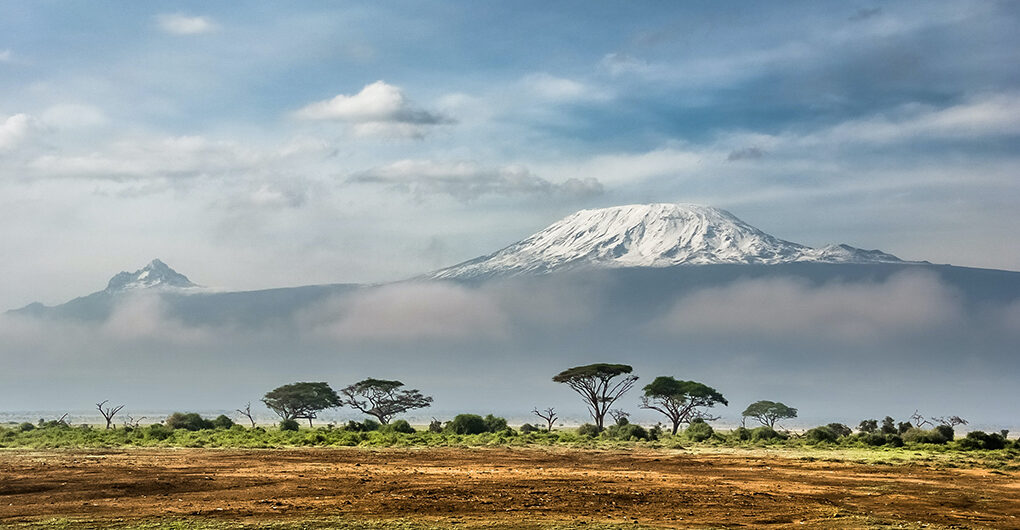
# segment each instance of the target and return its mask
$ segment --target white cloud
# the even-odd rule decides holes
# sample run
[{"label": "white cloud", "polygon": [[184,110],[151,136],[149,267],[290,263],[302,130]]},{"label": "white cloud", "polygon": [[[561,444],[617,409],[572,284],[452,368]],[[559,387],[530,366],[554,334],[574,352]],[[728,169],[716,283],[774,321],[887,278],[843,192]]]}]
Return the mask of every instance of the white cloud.
[{"label": "white cloud", "polygon": [[8,49],[0,50],[0,62],[12,62],[14,55],[12,50]]},{"label": "white cloud", "polygon": [[681,147],[668,146],[662,148],[640,153],[618,153],[599,155],[587,159],[575,160],[566,163],[544,164],[537,165],[543,174],[555,175],[562,177],[579,179],[594,178],[608,185],[616,186],[639,182],[653,177],[668,176],[684,177],[696,174],[704,169],[705,150],[698,150]]},{"label": "white cloud", "polygon": [[540,98],[555,101],[594,100],[604,100],[610,96],[604,91],[599,90],[577,81],[555,76],[545,73],[527,75],[521,81],[522,86],[530,93]]},{"label": "white cloud", "polygon": [[445,162],[426,160],[403,160],[355,174],[349,180],[354,183],[387,185],[416,195],[435,194],[446,194],[462,200],[469,200],[485,195],[511,195],[524,194],[586,196],[602,194],[602,184],[596,179],[589,177],[568,179],[560,183],[554,183],[533,174],[525,167],[516,165],[497,167],[486,167],[469,161]]},{"label": "white cloud", "polygon": [[157,22],[160,28],[164,31],[172,34],[183,35],[192,35],[208,33],[214,31],[218,28],[217,24],[210,18],[205,16],[190,16],[179,13],[174,14],[163,14],[157,16]]},{"label": "white cloud", "polygon": [[299,317],[300,321],[311,327],[316,333],[339,340],[397,342],[411,342],[424,340],[463,341],[506,338],[507,332],[507,317],[490,297],[480,292],[451,284],[436,283],[420,284],[411,283],[391,285],[370,289],[352,296],[338,298]]},{"label": "white cloud", "polygon": [[30,135],[31,131],[36,124],[35,119],[28,114],[20,113],[11,116],[0,122],[0,152],[12,149],[20,144]]},{"label": "white cloud", "polygon": [[108,118],[102,110],[94,106],[77,104],[62,104],[47,108],[40,116],[43,123],[55,129],[81,129],[97,127],[108,123]]},{"label": "white cloud", "polygon": [[682,336],[732,337],[786,340],[809,337],[843,341],[862,342],[904,335],[922,335],[964,322],[964,314],[956,292],[943,284],[933,274],[904,272],[893,276],[884,282],[847,284],[837,283],[813,286],[799,279],[777,278],[740,281],[726,286],[706,289],[684,297],[653,327],[666,334]]},{"label": "white cloud", "polygon": [[361,91],[353,95],[340,94],[331,99],[312,103],[298,110],[293,115],[299,119],[321,121],[340,121],[352,124],[359,135],[387,135],[411,137],[420,137],[425,133],[426,127],[450,122],[450,118],[415,107],[408,99],[400,88],[380,81],[364,86]]}]

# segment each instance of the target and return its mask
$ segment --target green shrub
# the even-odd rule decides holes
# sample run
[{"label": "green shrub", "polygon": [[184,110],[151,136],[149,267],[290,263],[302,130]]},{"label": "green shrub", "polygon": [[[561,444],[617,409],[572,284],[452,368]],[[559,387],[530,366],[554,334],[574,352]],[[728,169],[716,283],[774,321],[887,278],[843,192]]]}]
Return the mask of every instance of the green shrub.
[{"label": "green shrub", "polygon": [[153,424],[144,429],[143,436],[146,438],[162,441],[170,437],[173,433],[172,429],[160,424]]},{"label": "green shrub", "polygon": [[508,425],[506,420],[500,417],[496,417],[489,413],[484,419],[486,432],[494,433],[506,430]]},{"label": "green shrub", "polygon": [[751,441],[757,442],[779,440],[787,438],[786,436],[776,431],[772,428],[767,426],[762,426],[751,430]]},{"label": "green shrub", "polygon": [[946,425],[939,425],[932,430],[936,432],[947,441],[954,441],[955,433],[953,427]]},{"label": "green shrub", "polygon": [[905,442],[914,443],[946,444],[952,438],[947,438],[944,432],[938,429],[926,430],[915,427],[907,430],[901,437]]},{"label": "green shrub", "polygon": [[739,441],[750,441],[752,437],[752,431],[742,426],[731,432],[732,437]]},{"label": "green shrub", "polygon": [[874,446],[878,446],[885,445],[886,441],[886,436],[875,432],[862,432],[855,436],[856,440],[867,445]]},{"label": "green shrub", "polygon": [[840,423],[831,423],[824,426],[826,427],[836,434],[837,438],[845,437],[851,435],[853,431],[850,427],[844,424]]},{"label": "green shrub", "polygon": [[437,419],[433,419],[430,423],[428,428],[429,432],[434,433],[441,433],[443,430],[442,422]]},{"label": "green shrub", "polygon": [[211,421],[212,427],[222,429],[229,429],[235,425],[234,421],[226,415],[221,414]]},{"label": "green shrub", "polygon": [[298,431],[300,427],[299,423],[293,419],[285,419],[280,422],[279,427],[280,431]]},{"label": "green shrub", "polygon": [[577,434],[581,436],[585,436],[592,437],[597,436],[601,433],[599,429],[596,425],[587,423],[580,426],[577,430]]},{"label": "green shrub", "polygon": [[366,432],[378,431],[381,427],[381,423],[373,419],[367,418],[361,422],[361,431]]},{"label": "green shrub", "polygon": [[202,418],[198,413],[187,413],[175,412],[166,418],[165,425],[171,429],[182,429],[194,431],[213,428],[213,424],[209,420]]},{"label": "green shrub", "polygon": [[405,420],[399,419],[387,425],[382,429],[382,432],[394,432],[398,433],[411,434],[416,432],[414,428]]},{"label": "green shrub", "polygon": [[961,449],[969,450],[978,449],[986,449],[991,450],[1002,449],[1006,447],[1007,442],[1003,436],[997,433],[989,434],[982,431],[970,431],[963,439],[959,440],[958,445]]},{"label": "green shrub", "polygon": [[534,432],[538,432],[542,430],[528,423],[524,423],[520,428],[520,432],[523,434],[528,434]]},{"label": "green shrub", "polygon": [[839,437],[839,435],[830,426],[819,426],[809,430],[803,435],[809,443],[836,443]]},{"label": "green shrub", "polygon": [[447,428],[455,434],[469,435],[472,434],[480,434],[487,431],[487,426],[485,420],[481,416],[474,414],[459,414],[449,423]]},{"label": "green shrub", "polygon": [[683,432],[684,437],[695,442],[702,442],[712,437],[714,433],[713,428],[705,422],[701,420],[696,420],[691,422],[689,426]]},{"label": "green shrub", "polygon": [[25,423],[21,423],[18,427],[19,432],[26,432],[34,430],[37,427],[31,423],[27,422],[23,422]]},{"label": "green shrub", "polygon": [[885,445],[893,447],[902,447],[904,444],[904,440],[899,434],[891,433],[885,436]]},{"label": "green shrub", "polygon": [[607,428],[605,432],[609,438],[625,441],[638,440],[648,440],[648,433],[644,428],[636,424],[626,423],[620,424],[618,423]]}]

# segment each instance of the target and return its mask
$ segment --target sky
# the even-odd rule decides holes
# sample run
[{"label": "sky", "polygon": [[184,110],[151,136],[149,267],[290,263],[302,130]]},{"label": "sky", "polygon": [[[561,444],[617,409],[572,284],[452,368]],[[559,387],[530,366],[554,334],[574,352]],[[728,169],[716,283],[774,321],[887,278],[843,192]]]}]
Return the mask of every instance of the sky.
[{"label": "sky", "polygon": [[95,3],[0,1],[0,300],[5,309],[40,301],[52,305],[102,288],[114,272],[137,269],[157,256],[201,285],[233,289],[401,279],[494,251],[580,209],[641,202],[691,202],[721,207],[776,237],[814,246],[837,242],[940,263],[1020,271],[1020,207],[1020,4],[1009,2],[735,2],[722,7],[706,2],[519,2]]}]

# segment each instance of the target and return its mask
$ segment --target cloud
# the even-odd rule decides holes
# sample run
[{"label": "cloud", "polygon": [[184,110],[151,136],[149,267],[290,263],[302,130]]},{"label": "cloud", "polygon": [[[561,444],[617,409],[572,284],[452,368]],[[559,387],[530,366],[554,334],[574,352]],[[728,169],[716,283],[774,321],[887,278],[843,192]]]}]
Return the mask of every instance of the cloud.
[{"label": "cloud", "polygon": [[424,135],[427,127],[452,122],[450,118],[413,106],[400,88],[380,81],[364,86],[361,91],[353,95],[340,94],[331,99],[312,103],[296,111],[293,116],[303,120],[326,121],[338,121],[353,124],[356,135],[387,135],[411,137],[420,137]]},{"label": "cloud", "polygon": [[745,148],[737,149],[730,152],[727,157],[727,161],[735,161],[749,159],[759,159],[763,157],[766,151],[758,147],[747,147]]},{"label": "cloud", "polygon": [[11,62],[14,57],[12,50],[8,49],[0,50],[0,62]]},{"label": "cloud", "polygon": [[260,185],[250,193],[248,197],[250,204],[258,207],[273,208],[296,208],[304,205],[307,200],[307,194],[305,189],[300,188],[293,186],[287,187],[276,184],[265,183]]},{"label": "cloud", "polygon": [[854,15],[849,18],[849,20],[854,21],[861,21],[878,16],[882,13],[882,7],[874,7],[872,8],[864,8],[858,9]]},{"label": "cloud", "polygon": [[20,113],[11,116],[0,122],[0,152],[12,149],[22,143],[30,134],[32,130],[36,125],[36,120],[28,114]]},{"label": "cloud", "polygon": [[178,35],[193,35],[209,33],[218,29],[218,25],[210,18],[205,16],[190,16],[179,13],[174,14],[161,14],[156,17],[159,28],[165,32]]},{"label": "cloud", "polygon": [[178,320],[168,316],[161,298],[157,295],[143,294],[131,295],[117,303],[106,321],[102,324],[101,333],[109,338],[121,341],[156,340],[177,343],[192,343],[213,337],[213,330],[207,330],[199,327],[187,326]]},{"label": "cloud", "polygon": [[102,110],[91,105],[71,104],[60,104],[48,108],[40,115],[41,121],[48,126],[58,130],[83,129],[101,126],[108,123],[108,118]]},{"label": "cloud", "polygon": [[604,91],[598,90],[578,81],[555,76],[545,73],[527,75],[521,80],[521,84],[526,91],[540,98],[553,101],[602,100],[608,99],[609,95]]},{"label": "cloud", "polygon": [[438,283],[410,283],[383,286],[366,290],[355,295],[336,298],[299,316],[298,321],[309,327],[315,333],[339,340],[386,342],[449,341],[501,340],[507,337],[507,317],[494,301],[484,293],[452,284]]},{"label": "cloud", "polygon": [[446,194],[461,200],[470,200],[486,195],[508,196],[513,195],[561,195],[579,197],[598,195],[603,192],[603,185],[595,178],[571,178],[559,183],[554,183],[532,174],[528,169],[521,166],[485,167],[473,162],[441,162],[426,160],[403,160],[355,174],[348,180],[353,183],[385,185],[416,195]]},{"label": "cloud", "polygon": [[965,320],[958,292],[941,283],[934,274],[923,272],[905,272],[897,274],[882,282],[846,284],[837,282],[813,286],[802,280],[787,278],[745,280],[719,287],[708,288],[681,298],[666,315],[651,327],[668,335],[732,339],[737,338],[787,341],[814,340],[833,340],[841,342],[864,343],[903,336],[920,337],[956,326]]}]

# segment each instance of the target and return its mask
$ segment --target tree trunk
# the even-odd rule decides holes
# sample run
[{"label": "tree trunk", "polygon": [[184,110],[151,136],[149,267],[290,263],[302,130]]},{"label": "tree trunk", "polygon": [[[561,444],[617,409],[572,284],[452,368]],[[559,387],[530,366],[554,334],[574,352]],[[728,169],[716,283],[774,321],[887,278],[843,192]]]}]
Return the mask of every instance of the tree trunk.
[{"label": "tree trunk", "polygon": [[674,420],[673,422],[672,431],[672,435],[677,435],[678,430],[680,422],[679,420]]},{"label": "tree trunk", "polygon": [[308,419],[309,423],[309,427],[312,428],[313,426],[312,422],[312,418],[310,416]]}]

